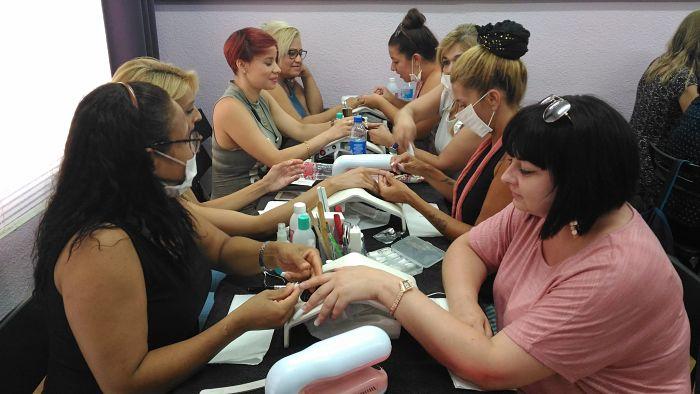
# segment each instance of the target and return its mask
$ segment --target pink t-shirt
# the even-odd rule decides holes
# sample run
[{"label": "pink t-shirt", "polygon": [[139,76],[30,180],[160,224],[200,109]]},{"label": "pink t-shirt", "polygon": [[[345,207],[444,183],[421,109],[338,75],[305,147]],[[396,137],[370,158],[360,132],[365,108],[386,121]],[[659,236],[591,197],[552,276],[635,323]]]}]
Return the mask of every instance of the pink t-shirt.
[{"label": "pink t-shirt", "polygon": [[609,393],[645,392],[664,393],[690,393],[689,349],[690,337],[689,322],[684,308],[681,281],[654,235],[636,210],[631,221],[612,233],[597,239],[575,255],[552,267],[543,258],[539,233],[544,220],[516,209],[511,204],[499,213],[472,229],[469,234],[470,246],[482,259],[490,271],[497,271],[493,290],[499,329],[530,355],[557,373],[553,376],[522,388],[524,392],[541,393],[602,392]]}]

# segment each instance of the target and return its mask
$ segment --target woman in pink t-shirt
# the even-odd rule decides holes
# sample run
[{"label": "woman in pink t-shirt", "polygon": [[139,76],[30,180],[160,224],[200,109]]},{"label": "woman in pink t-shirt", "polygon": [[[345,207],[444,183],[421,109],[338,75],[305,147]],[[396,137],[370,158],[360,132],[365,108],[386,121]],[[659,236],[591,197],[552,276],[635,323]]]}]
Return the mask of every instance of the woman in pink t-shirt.
[{"label": "woman in pink t-shirt", "polygon": [[[547,97],[542,103],[521,109],[505,130],[504,147],[513,160],[502,178],[513,194],[513,203],[452,243],[443,262],[443,279],[450,311],[443,310],[417,289],[410,289],[399,279],[382,271],[365,268],[347,268],[303,282],[302,288],[319,287],[309,301],[307,308],[324,301],[317,323],[338,316],[349,302],[369,298],[382,302],[431,355],[456,374],[486,389],[516,388],[534,393],[617,392],[690,393],[689,324],[683,304],[681,282],[655,236],[627,201],[632,197],[639,177],[639,159],[635,138],[626,120],[605,102],[590,96]],[[488,272],[497,271],[494,289],[499,331],[495,336],[476,300],[478,291]]]}]

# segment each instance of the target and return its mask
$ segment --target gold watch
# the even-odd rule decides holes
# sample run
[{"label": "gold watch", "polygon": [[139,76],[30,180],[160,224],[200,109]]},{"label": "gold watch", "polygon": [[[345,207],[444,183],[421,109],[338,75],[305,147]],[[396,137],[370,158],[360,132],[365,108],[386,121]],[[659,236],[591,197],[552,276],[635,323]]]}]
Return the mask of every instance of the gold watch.
[{"label": "gold watch", "polygon": [[390,315],[393,316],[404,294],[405,293],[410,290],[414,288],[413,284],[410,281],[406,279],[407,280],[402,280],[400,283],[400,288],[398,293],[389,311]]}]

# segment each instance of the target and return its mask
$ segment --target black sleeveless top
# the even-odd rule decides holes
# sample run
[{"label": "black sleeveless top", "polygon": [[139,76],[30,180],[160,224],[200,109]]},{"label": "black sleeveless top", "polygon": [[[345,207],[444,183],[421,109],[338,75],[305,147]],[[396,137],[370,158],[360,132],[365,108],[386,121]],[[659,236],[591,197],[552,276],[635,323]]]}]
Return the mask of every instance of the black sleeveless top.
[{"label": "black sleeveless top", "polygon": [[[465,198],[462,205],[462,222],[469,225],[473,226],[478,218],[485,198],[494,176],[495,167],[502,157],[505,152],[504,146],[497,150],[484,168]],[[489,151],[488,149],[485,149],[482,154],[463,179],[463,181],[457,185],[457,197],[458,199],[467,184],[475,172],[477,168],[485,158]]]},{"label": "black sleeveless top", "polygon": [[[192,258],[190,266],[185,269],[177,266],[175,261],[166,253],[158,249],[149,240],[144,231],[134,230],[132,226],[119,225],[129,236],[139,257],[144,276],[147,296],[148,349],[152,350],[191,338],[199,332],[198,317],[208,293],[211,279],[210,271],[203,257],[198,253]],[[44,393],[92,393],[101,392],[77,344],[67,320],[61,295],[57,291],[54,281],[49,279],[45,293],[49,330],[49,356],[47,376],[44,387]],[[192,245],[192,250],[196,250],[196,246]],[[112,335],[109,331],[103,335]]]}]

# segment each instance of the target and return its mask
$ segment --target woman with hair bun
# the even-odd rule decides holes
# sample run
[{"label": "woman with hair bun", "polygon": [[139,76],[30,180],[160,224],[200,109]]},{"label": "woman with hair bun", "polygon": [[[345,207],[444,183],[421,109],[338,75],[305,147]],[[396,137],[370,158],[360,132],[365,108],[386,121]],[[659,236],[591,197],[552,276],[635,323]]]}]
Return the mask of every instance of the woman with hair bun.
[{"label": "woman with hair bun", "polygon": [[[391,60],[391,70],[397,73],[404,82],[414,84],[413,99],[420,97],[427,92],[440,85],[440,67],[436,54],[439,43],[433,33],[425,24],[426,19],[424,15],[414,7],[408,11],[403,20],[389,38],[388,49]],[[408,103],[398,98],[389,89],[383,86],[378,86],[373,94],[362,96],[359,101],[362,105],[382,111],[390,121],[394,122],[397,112]],[[417,138],[425,142],[420,146],[427,149],[430,144],[431,133],[441,118],[437,114],[417,124]]]},{"label": "woman with hair bun", "polygon": [[456,104],[464,108],[455,116],[465,124],[462,133],[470,132],[479,135],[491,134],[482,141],[468,161],[457,179],[453,179],[435,167],[405,153],[394,158],[394,167],[398,170],[424,177],[428,183],[452,203],[451,215],[446,214],[428,203],[403,183],[389,177],[379,182],[380,195],[387,201],[410,204],[431,222],[442,234],[451,239],[455,239],[505,207],[512,200],[508,189],[500,180],[500,176],[507,166],[507,160],[502,144],[504,129],[519,109],[527,85],[527,69],[520,59],[527,51],[530,32],[517,23],[507,20],[502,22],[477,27],[479,44],[466,51],[453,66],[450,77]]}]

